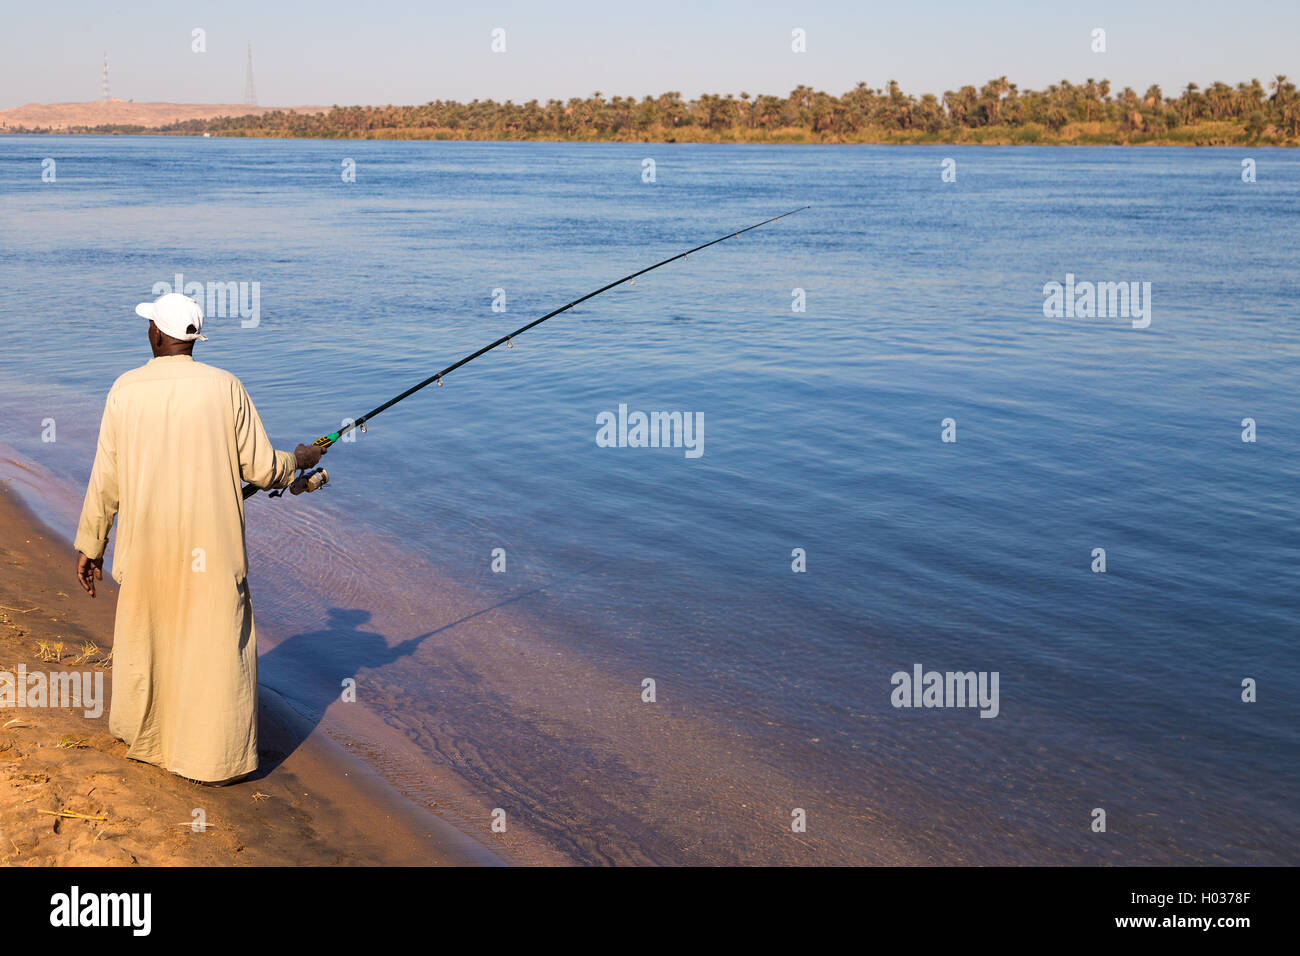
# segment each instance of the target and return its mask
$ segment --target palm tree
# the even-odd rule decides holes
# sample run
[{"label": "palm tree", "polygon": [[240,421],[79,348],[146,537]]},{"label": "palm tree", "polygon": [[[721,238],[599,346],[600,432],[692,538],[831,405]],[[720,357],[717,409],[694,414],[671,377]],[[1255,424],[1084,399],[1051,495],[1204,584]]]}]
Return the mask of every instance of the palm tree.
[{"label": "palm tree", "polygon": [[918,113],[920,124],[927,132],[934,133],[940,132],[945,124],[945,118],[943,106],[933,93],[925,93],[918,104]]},{"label": "palm tree", "polygon": [[1270,100],[1275,109],[1282,126],[1290,125],[1293,136],[1300,132],[1300,105],[1297,101],[1297,92],[1295,84],[1289,82],[1286,75],[1278,74],[1270,86],[1275,90]]},{"label": "palm tree", "polygon": [[1200,93],[1197,84],[1193,82],[1188,84],[1179,100],[1181,114],[1184,124],[1188,124],[1200,116],[1203,108],[1204,96]]},{"label": "palm tree", "polygon": [[1005,75],[993,80],[988,81],[980,92],[980,104],[985,114],[985,121],[992,126],[1000,121],[1002,109],[1002,100],[1011,87]]},{"label": "palm tree", "polygon": [[950,116],[957,125],[970,125],[970,117],[977,98],[976,92],[973,86],[966,85],[955,93],[947,90],[944,95],[944,102],[948,109]]},{"label": "palm tree", "polygon": [[1215,81],[1205,92],[1205,97],[1211,117],[1217,119],[1221,118],[1227,114],[1231,107],[1232,99],[1232,89],[1223,82]]},{"label": "palm tree", "polygon": [[1249,115],[1261,109],[1264,99],[1264,89],[1258,78],[1253,78],[1249,84],[1243,83],[1238,83],[1234,95],[1234,115],[1239,116]]},{"label": "palm tree", "polygon": [[1076,94],[1082,101],[1084,109],[1084,122],[1090,122],[1092,117],[1092,111],[1094,103],[1099,103],[1100,99],[1096,80],[1089,77],[1082,88],[1076,88]]}]

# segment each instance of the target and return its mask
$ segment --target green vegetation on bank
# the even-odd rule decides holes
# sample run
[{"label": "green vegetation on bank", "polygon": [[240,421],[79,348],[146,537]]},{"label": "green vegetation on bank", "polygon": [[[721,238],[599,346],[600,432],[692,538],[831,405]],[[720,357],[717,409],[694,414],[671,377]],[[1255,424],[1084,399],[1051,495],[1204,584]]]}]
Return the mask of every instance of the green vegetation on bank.
[{"label": "green vegetation on bank", "polygon": [[677,91],[642,98],[593,96],[545,102],[435,101],[419,106],[339,107],[317,114],[283,112],[178,122],[149,131],[138,127],[84,127],[75,132],[147,132],[231,136],[325,138],[802,143],[1139,144],[1204,145],[1300,145],[1300,95],[1285,75],[1276,75],[1266,87],[1257,79],[1231,86],[1217,81],[1203,89],[1193,83],[1173,97],[1153,85],[1140,95],[1129,87],[1114,94],[1107,79],[1076,84],[1063,80],[1042,91],[1022,90],[1002,77],[938,96],[905,94],[893,80],[880,90],[861,83],[839,97],[800,85],[787,96],[706,94],[688,102]]}]

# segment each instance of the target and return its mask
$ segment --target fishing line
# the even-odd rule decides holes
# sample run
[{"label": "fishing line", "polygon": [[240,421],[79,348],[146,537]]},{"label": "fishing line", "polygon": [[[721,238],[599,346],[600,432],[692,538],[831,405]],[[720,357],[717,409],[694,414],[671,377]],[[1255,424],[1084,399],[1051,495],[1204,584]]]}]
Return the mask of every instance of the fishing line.
[{"label": "fishing line", "polygon": [[[513,348],[512,339],[594,297],[625,283],[632,283],[638,277],[680,259],[685,260],[689,255],[809,208],[805,205],[704,243],[613,281],[566,304],[528,323],[453,363],[356,419],[337,431],[320,437],[313,444],[324,451],[353,429],[359,429],[364,434],[368,420],[435,382],[441,387],[443,377],[502,345]],[[316,490],[328,482],[328,475],[322,467],[298,476],[288,490],[295,495]],[[243,497],[247,499],[262,489],[250,484],[243,487]],[[269,493],[272,498],[284,494],[282,490]]]}]

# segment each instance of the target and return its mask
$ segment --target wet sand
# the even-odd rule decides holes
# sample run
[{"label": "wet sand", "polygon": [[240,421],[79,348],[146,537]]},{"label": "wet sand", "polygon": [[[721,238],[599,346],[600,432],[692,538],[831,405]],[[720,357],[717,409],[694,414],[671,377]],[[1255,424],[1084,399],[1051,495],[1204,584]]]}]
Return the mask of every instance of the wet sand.
[{"label": "wet sand", "polygon": [[[13,865],[418,865],[500,863],[501,857],[430,813],[422,812],[321,730],[313,733],[279,695],[263,686],[260,717],[261,770],[247,780],[222,788],[199,786],[155,767],[125,758],[126,745],[109,735],[107,705],[98,717],[88,717],[81,707],[0,708],[0,863]],[[111,689],[111,650],[117,586],[106,576],[92,601],[76,584],[71,547],[37,520],[6,485],[0,481],[0,668],[16,675],[20,664],[29,672],[102,672],[106,693]],[[41,660],[40,644],[45,643],[47,656],[61,643],[58,659]],[[196,833],[194,810],[202,810],[207,829]],[[99,648],[78,664],[86,640]]]},{"label": "wet sand", "polygon": [[[259,592],[260,679],[327,726],[413,802],[478,835],[497,807],[507,812],[509,832],[482,836],[523,862],[570,862],[591,865],[749,865],[906,864],[948,859],[953,840],[911,827],[888,807],[916,805],[918,799],[889,777],[869,773],[834,791],[825,784],[845,756],[838,742],[745,707],[705,706],[704,695],[665,675],[662,661],[610,621],[587,619],[575,576],[505,575],[483,570],[478,580],[454,581],[402,547],[403,541],[363,527],[303,517],[318,507],[314,501],[281,503],[253,499],[249,508],[251,561],[269,585]],[[359,704],[338,701],[339,680],[356,679]],[[658,677],[656,702],[644,701],[642,681]],[[797,807],[813,821],[803,833],[790,826]],[[681,640],[708,643],[707,622]],[[281,544],[291,532],[299,541],[290,560]],[[595,639],[606,645],[599,659],[586,651]]]}]

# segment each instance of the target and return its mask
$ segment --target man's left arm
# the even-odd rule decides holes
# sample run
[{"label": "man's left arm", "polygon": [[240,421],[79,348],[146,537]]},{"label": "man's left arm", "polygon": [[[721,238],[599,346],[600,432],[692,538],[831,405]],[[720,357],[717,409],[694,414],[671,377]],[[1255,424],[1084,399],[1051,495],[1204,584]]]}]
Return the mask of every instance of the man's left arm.
[{"label": "man's left arm", "polygon": [[103,555],[107,547],[109,534],[118,511],[120,501],[116,420],[113,410],[113,396],[110,392],[101,421],[96,454],[73,546],[78,551],[76,572],[79,582],[91,597],[95,597],[95,580],[102,580]]}]

